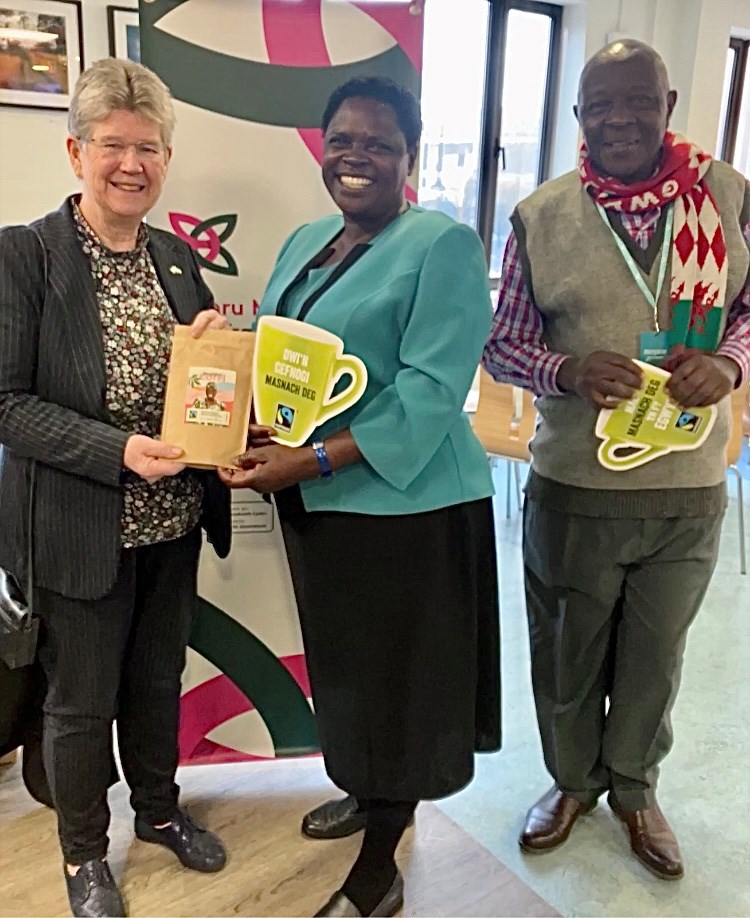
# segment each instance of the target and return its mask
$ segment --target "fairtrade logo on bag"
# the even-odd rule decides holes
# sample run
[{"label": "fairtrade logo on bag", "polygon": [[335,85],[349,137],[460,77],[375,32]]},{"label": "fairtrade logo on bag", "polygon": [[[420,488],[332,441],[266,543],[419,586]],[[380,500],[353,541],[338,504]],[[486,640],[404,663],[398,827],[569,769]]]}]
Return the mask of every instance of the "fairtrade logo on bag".
[{"label": "fairtrade logo on bag", "polygon": [[609,470],[618,472],[633,469],[674,451],[691,451],[699,448],[709,436],[717,417],[717,406],[684,409],[671,400],[665,388],[671,374],[661,368],[639,361],[634,362],[644,371],[641,387],[630,400],[623,402],[615,408],[600,410],[595,431],[597,436],[603,440],[598,451],[598,462]]}]

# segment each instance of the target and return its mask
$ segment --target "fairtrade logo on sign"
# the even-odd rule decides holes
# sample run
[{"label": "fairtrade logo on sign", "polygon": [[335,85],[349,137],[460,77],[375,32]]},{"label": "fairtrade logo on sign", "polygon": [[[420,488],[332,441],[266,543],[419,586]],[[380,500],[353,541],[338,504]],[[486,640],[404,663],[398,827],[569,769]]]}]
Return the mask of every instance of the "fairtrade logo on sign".
[{"label": "fairtrade logo on sign", "polygon": [[697,431],[701,423],[701,418],[690,412],[685,411],[681,413],[677,420],[676,425],[678,429],[685,430],[691,432]]},{"label": "fairtrade logo on sign", "polygon": [[213,272],[229,276],[238,276],[238,265],[233,256],[223,245],[235,230],[238,218],[236,214],[223,214],[202,221],[188,214],[177,212],[169,212],[169,219],[173,230],[177,236],[189,245],[194,252],[200,266]]},{"label": "fairtrade logo on sign", "polygon": [[284,405],[277,405],[275,422],[274,426],[278,429],[285,432],[290,432],[292,427],[295,415],[295,409]]}]

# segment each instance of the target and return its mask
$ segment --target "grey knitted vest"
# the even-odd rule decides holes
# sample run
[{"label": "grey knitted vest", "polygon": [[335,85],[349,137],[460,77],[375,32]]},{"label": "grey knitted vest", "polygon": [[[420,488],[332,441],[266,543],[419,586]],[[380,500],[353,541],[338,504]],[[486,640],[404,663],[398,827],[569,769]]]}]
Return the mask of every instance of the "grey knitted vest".
[{"label": "grey knitted vest", "polygon": [[[527,283],[544,321],[544,342],[551,351],[583,358],[595,350],[611,350],[637,359],[641,332],[653,328],[653,311],[636,284],[611,235],[575,171],[547,183],[519,205],[512,218]],[[699,450],[670,454],[633,470],[619,473],[604,469],[595,458],[599,442],[594,433],[597,411],[575,395],[541,397],[537,403],[541,421],[532,443],[533,466],[537,474],[560,484],[590,489],[626,491],[712,487],[724,482],[726,470],[725,452],[730,430],[729,398],[719,406],[719,416],[711,435]],[[750,254],[741,230],[750,218],[750,187],[743,177],[724,162],[713,162],[706,177],[721,215],[728,250],[729,266],[724,320],[747,280]],[[660,327],[668,327],[670,262],[659,305]],[[650,289],[655,292],[659,262],[659,244],[650,273],[642,272]],[[658,234],[663,238],[663,219]]]}]

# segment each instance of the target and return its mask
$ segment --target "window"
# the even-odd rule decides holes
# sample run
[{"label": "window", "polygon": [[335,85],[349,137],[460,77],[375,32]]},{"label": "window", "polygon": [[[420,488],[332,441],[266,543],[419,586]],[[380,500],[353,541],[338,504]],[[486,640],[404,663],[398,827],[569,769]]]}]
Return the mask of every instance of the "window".
[{"label": "window", "polygon": [[479,192],[478,178],[481,152],[485,77],[487,58],[490,6],[487,0],[461,0],[461,15],[456,15],[456,0],[430,0],[425,6],[423,79],[421,103],[424,128],[420,155],[419,204],[428,209],[439,210],[460,221],[475,227]]},{"label": "window", "polygon": [[750,67],[747,62],[750,55],[750,39],[731,38],[727,59],[722,102],[722,113],[717,142],[717,152],[720,157],[733,165],[747,176],[750,176]]},{"label": "window", "polygon": [[510,231],[509,219],[518,202],[527,196],[547,177],[549,101],[556,49],[553,43],[556,38],[560,9],[529,2],[512,7],[508,13],[502,94],[501,155],[501,169],[497,180],[491,250],[490,272],[494,277],[500,274],[504,250]]},{"label": "window", "polygon": [[500,274],[503,251],[510,229],[508,219],[516,203],[547,177],[550,104],[556,78],[561,7],[529,0],[462,0],[457,14],[457,0],[431,0],[425,6],[424,58],[422,100],[424,129],[420,157],[419,202],[424,208],[440,210],[476,228],[484,240],[490,262],[490,275]]}]

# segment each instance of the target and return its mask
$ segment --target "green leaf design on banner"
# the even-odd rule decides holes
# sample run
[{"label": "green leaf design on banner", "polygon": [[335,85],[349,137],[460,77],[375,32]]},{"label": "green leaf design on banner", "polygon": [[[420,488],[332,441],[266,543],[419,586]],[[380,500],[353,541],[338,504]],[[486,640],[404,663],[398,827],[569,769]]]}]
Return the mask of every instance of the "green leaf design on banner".
[{"label": "green leaf design on banner", "polygon": [[169,34],[158,27],[158,20],[187,0],[156,0],[140,4],[141,54],[143,63],[155,70],[170,88],[175,98],[203,109],[252,122],[294,128],[319,128],[323,110],[330,95],[338,86],[355,77],[378,76],[387,77],[419,94],[420,77],[403,49],[397,45],[376,56],[346,64],[326,67],[290,67],[237,58],[208,49]]},{"label": "green leaf design on banner", "polygon": [[222,246],[214,261],[209,261],[203,257],[199,251],[195,251],[195,255],[200,265],[209,270],[215,273],[231,276],[238,276],[238,268],[235,258]]},{"label": "green leaf design on banner", "polygon": [[[215,232],[219,241],[223,242],[231,236],[237,225],[238,218],[236,214],[223,214],[206,219],[198,224],[188,232],[192,238],[199,239],[206,230],[211,229]],[[195,253],[199,264],[215,273],[231,276],[238,276],[239,272],[236,260],[228,250],[221,246],[215,259],[209,261],[196,249]],[[221,228],[220,233],[216,228]]]},{"label": "green leaf design on banner", "polygon": [[[195,238],[199,237],[206,229],[211,228],[215,230],[220,241],[224,242],[231,236],[236,227],[238,219],[237,214],[222,214],[205,220],[196,225],[192,233]],[[217,228],[223,226],[225,227],[219,233]]]},{"label": "green leaf design on banner", "polygon": [[253,703],[264,721],[271,737],[277,757],[296,756],[320,751],[314,717],[308,702],[296,681],[265,644],[233,618],[210,602],[199,597],[197,614],[190,641],[190,646],[226,674]]}]

